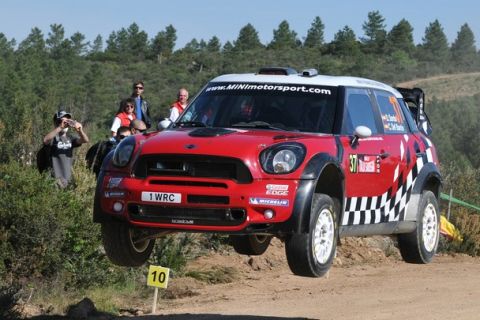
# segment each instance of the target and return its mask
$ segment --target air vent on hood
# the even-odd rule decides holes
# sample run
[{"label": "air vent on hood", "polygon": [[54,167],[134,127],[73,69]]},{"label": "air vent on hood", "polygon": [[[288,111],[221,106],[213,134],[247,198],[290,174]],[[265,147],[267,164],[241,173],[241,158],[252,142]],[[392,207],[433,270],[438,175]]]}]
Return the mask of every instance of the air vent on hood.
[{"label": "air vent on hood", "polygon": [[211,137],[220,136],[232,133],[236,131],[223,128],[217,128],[207,127],[205,128],[199,128],[194,130],[189,133],[189,136],[196,137]]}]

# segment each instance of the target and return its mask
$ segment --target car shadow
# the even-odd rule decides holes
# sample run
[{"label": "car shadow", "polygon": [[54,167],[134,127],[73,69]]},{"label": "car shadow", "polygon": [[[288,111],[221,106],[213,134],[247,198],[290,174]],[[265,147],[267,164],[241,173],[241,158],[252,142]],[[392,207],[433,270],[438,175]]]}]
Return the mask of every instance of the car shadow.
[{"label": "car shadow", "polygon": [[[116,316],[112,314],[104,313],[98,313],[94,315],[88,315],[88,320],[115,320],[119,319],[140,320],[189,320],[193,319],[198,320],[316,320],[312,318],[298,317],[285,317],[267,316],[245,315],[232,315],[210,314],[184,314],[162,315],[153,315],[131,316]],[[57,320],[72,319],[71,317],[55,315],[43,315],[39,316],[35,316],[30,318],[25,318],[23,319],[36,320]]]}]

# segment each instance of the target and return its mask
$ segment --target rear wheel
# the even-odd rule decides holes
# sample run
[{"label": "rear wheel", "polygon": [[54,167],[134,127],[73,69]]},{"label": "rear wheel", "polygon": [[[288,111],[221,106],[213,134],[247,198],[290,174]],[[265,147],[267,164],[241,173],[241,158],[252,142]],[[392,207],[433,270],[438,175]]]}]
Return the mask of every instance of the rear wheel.
[{"label": "rear wheel", "polygon": [[230,235],[230,242],[237,253],[247,255],[262,255],[267,249],[271,241],[272,236],[268,235],[243,235],[239,236],[235,235]]},{"label": "rear wheel", "polygon": [[130,227],[126,223],[109,221],[108,223],[102,223],[102,229],[101,227],[104,248],[109,259],[115,264],[122,266],[134,267],[143,265],[149,258],[154,246],[155,240],[148,238],[148,233],[144,230]]},{"label": "rear wheel", "polygon": [[312,205],[309,228],[308,233],[294,234],[287,238],[285,247],[287,259],[290,268],[293,273],[300,276],[319,277],[327,273],[330,268],[334,258],[338,236],[337,213],[333,200],[327,195],[323,194],[315,194]]},{"label": "rear wheel", "polygon": [[427,190],[422,193],[419,203],[417,215],[416,229],[410,233],[398,235],[398,241],[400,252],[405,262],[423,264],[430,262],[435,254],[438,245],[440,225],[440,213],[437,200],[434,194],[430,191]]}]

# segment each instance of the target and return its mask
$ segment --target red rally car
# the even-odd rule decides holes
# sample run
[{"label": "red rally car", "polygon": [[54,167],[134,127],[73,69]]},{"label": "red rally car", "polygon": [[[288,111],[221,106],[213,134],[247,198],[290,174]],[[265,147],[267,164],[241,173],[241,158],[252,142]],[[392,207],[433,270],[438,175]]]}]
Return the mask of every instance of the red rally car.
[{"label": "red rally car", "polygon": [[140,266],[149,258],[156,238],[171,232],[211,232],[228,234],[236,252],[248,255],[260,255],[267,249],[273,235],[284,241],[288,264],[295,275],[317,277],[324,275],[332,265],[339,237],[374,235],[395,235],[404,261],[415,263],[428,263],[433,258],[438,244],[440,214],[438,202],[442,181],[435,149],[429,137],[432,128],[424,111],[424,95],[421,89],[394,88],[379,82],[362,78],[319,75],[314,68],[299,73],[289,68],[264,68],[254,74],[233,74],[220,76],[210,81],[192,101],[179,119],[163,131],[130,136],[124,139],[104,161],[95,194],[94,221],[101,223],[104,246],[107,254],[114,263],[126,266]]}]

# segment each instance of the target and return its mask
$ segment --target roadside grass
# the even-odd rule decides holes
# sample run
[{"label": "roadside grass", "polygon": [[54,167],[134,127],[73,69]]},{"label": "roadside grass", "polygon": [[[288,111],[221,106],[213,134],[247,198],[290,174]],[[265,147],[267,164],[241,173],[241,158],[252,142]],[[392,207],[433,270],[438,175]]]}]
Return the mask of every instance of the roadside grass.
[{"label": "roadside grass", "polygon": [[205,283],[212,284],[230,283],[238,278],[238,271],[231,267],[223,267],[219,266],[214,268],[211,270],[194,270],[186,272],[184,276],[190,277]]}]

